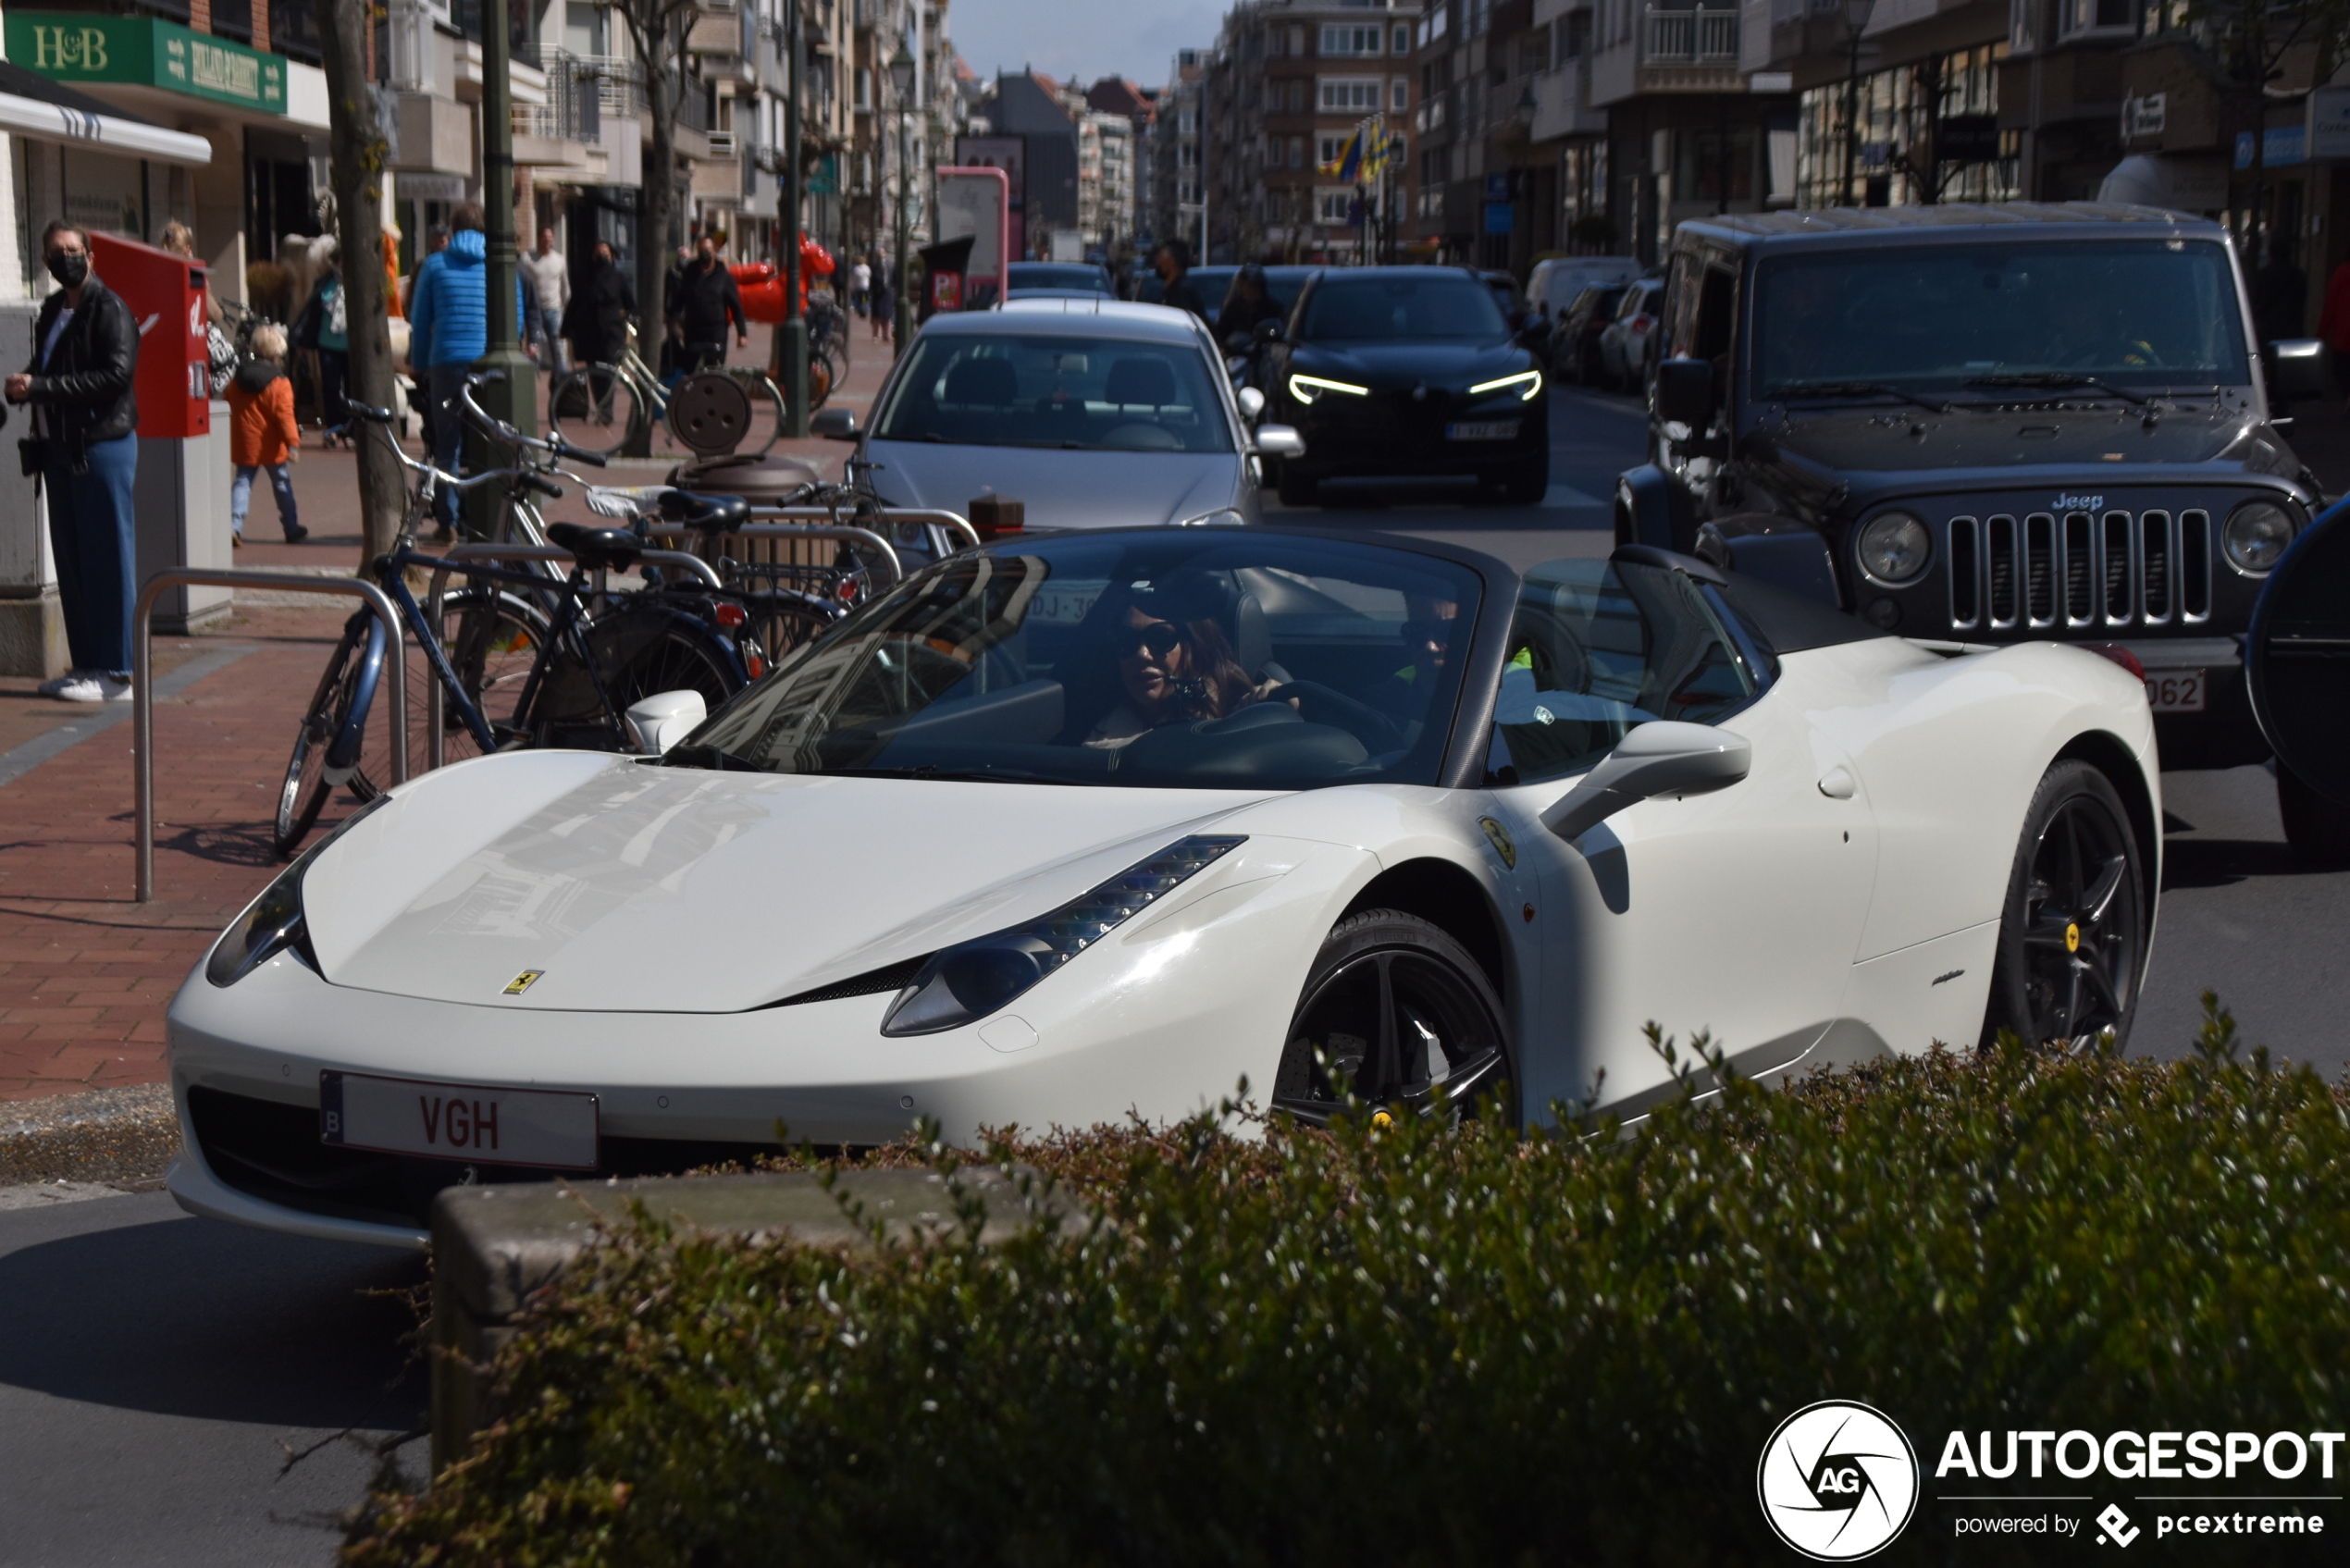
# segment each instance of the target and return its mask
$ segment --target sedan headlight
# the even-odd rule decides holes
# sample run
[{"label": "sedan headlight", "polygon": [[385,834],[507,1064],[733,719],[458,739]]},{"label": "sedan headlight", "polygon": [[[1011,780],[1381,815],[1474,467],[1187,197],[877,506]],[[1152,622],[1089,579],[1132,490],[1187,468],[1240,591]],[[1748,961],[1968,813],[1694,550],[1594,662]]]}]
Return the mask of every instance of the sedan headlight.
[{"label": "sedan headlight", "polygon": [[1910,512],[1895,511],[1879,514],[1862,526],[1856,545],[1861,568],[1871,579],[1886,586],[1898,586],[1911,581],[1924,570],[1931,554],[1930,534],[1924,522]]},{"label": "sedan headlight", "polygon": [[882,1033],[888,1036],[921,1035],[956,1028],[998,1010],[1087,947],[1244,841],[1244,835],[1194,835],[1181,840],[1036,920],[942,950],[925,964],[897,999],[883,1020]]},{"label": "sedan headlight", "polygon": [[2222,531],[2222,550],[2231,565],[2246,575],[2264,575],[2272,570],[2292,542],[2296,530],[2294,519],[2283,508],[2269,501],[2254,500],[2238,507],[2228,518]]},{"label": "sedan headlight", "polygon": [[220,937],[205,964],[205,976],[213,985],[226,987],[245,977],[280,952],[291,951],[314,971],[318,968],[309,942],[302,898],[302,884],[308,869],[330,844],[390,798],[380,794],[343,821],[300,857],[254,900]]},{"label": "sedan headlight", "polygon": [[1365,386],[1305,375],[1292,374],[1288,378],[1288,389],[1292,397],[1301,403],[1311,404],[1327,392],[1358,397],[1367,395],[1368,389]]},{"label": "sedan headlight", "polygon": [[1469,395],[1476,396],[1506,389],[1515,389],[1521,401],[1530,401],[1539,394],[1542,387],[1542,377],[1540,371],[1531,370],[1473,386],[1469,389]]}]

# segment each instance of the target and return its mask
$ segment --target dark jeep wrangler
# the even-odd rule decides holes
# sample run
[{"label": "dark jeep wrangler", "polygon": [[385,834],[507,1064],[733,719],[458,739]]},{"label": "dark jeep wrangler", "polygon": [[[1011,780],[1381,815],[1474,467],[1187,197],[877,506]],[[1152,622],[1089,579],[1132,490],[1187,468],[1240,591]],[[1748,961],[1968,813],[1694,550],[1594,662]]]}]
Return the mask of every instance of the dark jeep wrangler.
[{"label": "dark jeep wrangler", "polygon": [[[1969,645],[2049,638],[2099,645],[2144,672],[2166,767],[2223,768],[2270,758],[2244,679],[2243,637],[2267,577],[2323,502],[2317,484],[2271,420],[2262,360],[2287,396],[2319,392],[2317,343],[2256,345],[2236,254],[2220,226],[2146,207],[2016,204],[1775,213],[1686,222],[1674,236],[1664,291],[1664,357],[1651,394],[1651,463],[1622,476],[1614,506],[1617,538],[1688,552],[1815,594],[1900,636]],[[2339,841],[2339,811],[2281,769],[2279,790],[2289,837],[2310,847]]]}]

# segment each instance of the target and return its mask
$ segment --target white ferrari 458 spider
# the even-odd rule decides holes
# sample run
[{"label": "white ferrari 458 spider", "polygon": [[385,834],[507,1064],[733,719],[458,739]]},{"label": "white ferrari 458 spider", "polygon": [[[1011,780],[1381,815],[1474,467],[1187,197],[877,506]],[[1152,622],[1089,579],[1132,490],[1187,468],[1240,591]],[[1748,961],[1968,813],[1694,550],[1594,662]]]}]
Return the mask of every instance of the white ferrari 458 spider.
[{"label": "white ferrari 458 spider", "polygon": [[293,864],[227,932],[169,1009],[173,1077],[186,1144],[169,1187],[192,1212],[315,1235],[421,1245],[433,1194],[451,1183],[675,1171],[799,1142],[870,1146],[932,1117],[948,1136],[1186,1115],[1236,1090],[1312,1120],[1344,1099],[1522,1118],[1640,1113],[1677,1087],[1643,1031],[1707,1031],[1752,1077],[1975,1041],[1998,1027],[2066,1043],[2128,1027],[2155,918],[2160,805],[2149,709],[2140,681],[2097,653],[2047,644],[1977,649],[1920,644],[1698,562],[1637,547],[1519,573],[1478,553],[1415,540],[1256,528],[1130,530],[1007,540],[943,562],[840,623],[655,757],[549,750],[489,756],[425,775],[377,800]]}]

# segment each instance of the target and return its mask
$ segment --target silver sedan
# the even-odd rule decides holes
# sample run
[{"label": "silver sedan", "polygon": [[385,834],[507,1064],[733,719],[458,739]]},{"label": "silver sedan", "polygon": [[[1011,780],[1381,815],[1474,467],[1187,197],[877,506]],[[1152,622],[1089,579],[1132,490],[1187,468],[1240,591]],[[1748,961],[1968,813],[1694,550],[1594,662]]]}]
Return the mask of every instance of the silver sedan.
[{"label": "silver sedan", "polygon": [[889,505],[968,512],[980,497],[1020,501],[1027,529],[1254,524],[1260,514],[1260,454],[1297,455],[1304,444],[1284,426],[1250,427],[1262,401],[1253,389],[1235,393],[1207,327],[1188,311],[1112,300],[1016,299],[999,310],[943,315],[926,324],[880,389],[868,428],[843,410],[826,410],[816,418],[817,433],[860,441],[851,468]]}]

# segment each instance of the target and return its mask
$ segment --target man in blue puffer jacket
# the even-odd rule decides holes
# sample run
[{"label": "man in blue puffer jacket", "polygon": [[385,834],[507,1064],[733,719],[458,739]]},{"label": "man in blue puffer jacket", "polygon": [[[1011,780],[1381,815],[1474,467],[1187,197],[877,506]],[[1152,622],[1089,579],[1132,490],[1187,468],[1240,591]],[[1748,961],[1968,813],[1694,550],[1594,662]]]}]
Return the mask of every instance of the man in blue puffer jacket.
[{"label": "man in blue puffer jacket", "polygon": [[[425,378],[432,412],[433,462],[446,473],[457,473],[464,417],[458,401],[465,375],[487,349],[486,248],[483,210],[478,204],[461,204],[451,215],[450,243],[419,265],[409,306],[411,363]],[[452,537],[457,497],[444,488],[436,500],[440,524],[436,538],[444,543]],[[517,278],[516,321],[523,321],[520,286]]]}]

